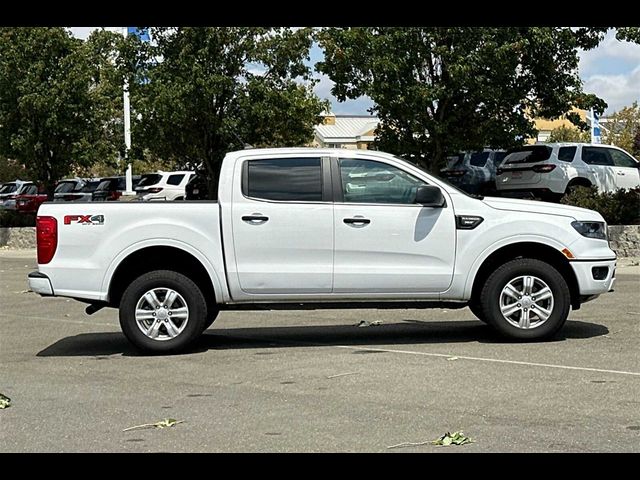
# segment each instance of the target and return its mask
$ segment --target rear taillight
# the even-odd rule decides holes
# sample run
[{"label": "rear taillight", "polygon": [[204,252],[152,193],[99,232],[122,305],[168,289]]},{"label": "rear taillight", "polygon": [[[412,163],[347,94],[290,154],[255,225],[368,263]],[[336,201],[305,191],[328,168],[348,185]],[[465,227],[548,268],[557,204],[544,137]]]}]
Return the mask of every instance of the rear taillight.
[{"label": "rear taillight", "polygon": [[540,173],[547,173],[553,171],[556,167],[556,165],[552,164],[545,164],[541,165],[536,165],[531,169],[535,172]]},{"label": "rear taillight", "polygon": [[37,252],[37,256],[38,264],[47,264],[52,260],[57,248],[57,221],[54,217],[46,216],[38,216],[36,222]]},{"label": "rear taillight", "polygon": [[110,191],[108,199],[111,200],[117,200],[121,197],[122,193],[119,191]]},{"label": "rear taillight", "polygon": [[147,193],[158,193],[162,191],[164,189],[160,187],[155,187],[153,188],[149,188],[147,191]]}]

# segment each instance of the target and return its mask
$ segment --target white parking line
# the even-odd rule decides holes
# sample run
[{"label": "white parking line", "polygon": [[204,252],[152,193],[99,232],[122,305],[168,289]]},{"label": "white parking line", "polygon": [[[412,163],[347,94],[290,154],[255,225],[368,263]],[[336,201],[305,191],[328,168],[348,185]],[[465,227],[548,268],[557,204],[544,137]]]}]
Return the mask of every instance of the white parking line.
[{"label": "white parking line", "polygon": [[[492,358],[464,356],[456,354],[455,357],[462,360],[469,360],[498,363],[521,365],[529,366],[553,368],[603,373],[609,373],[636,376],[640,376],[640,372],[635,372],[584,367],[580,367],[564,365],[538,363],[532,362],[498,359]],[[450,354],[446,354],[422,352],[366,347],[359,347],[344,345],[336,345],[335,348],[392,353],[433,357],[441,357],[450,358],[455,355]],[[323,345],[326,346],[333,346],[331,345]]]}]

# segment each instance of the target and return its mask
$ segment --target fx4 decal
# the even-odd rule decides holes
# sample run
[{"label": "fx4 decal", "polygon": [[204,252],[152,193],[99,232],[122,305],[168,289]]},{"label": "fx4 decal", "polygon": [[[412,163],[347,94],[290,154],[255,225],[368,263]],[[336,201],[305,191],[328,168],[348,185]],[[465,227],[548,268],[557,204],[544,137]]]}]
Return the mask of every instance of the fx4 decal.
[{"label": "fx4 decal", "polygon": [[72,223],[76,223],[84,225],[104,225],[104,215],[66,215],[64,218],[64,224],[69,225]]}]

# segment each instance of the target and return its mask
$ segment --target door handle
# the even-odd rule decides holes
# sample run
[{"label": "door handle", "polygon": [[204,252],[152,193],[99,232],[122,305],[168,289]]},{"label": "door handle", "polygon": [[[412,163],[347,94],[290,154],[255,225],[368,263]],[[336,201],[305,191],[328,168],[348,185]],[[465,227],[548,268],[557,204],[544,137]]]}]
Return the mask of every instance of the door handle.
[{"label": "door handle", "polygon": [[626,174],[622,172],[620,172],[618,170],[617,175],[625,176],[624,175]]},{"label": "door handle", "polygon": [[255,213],[250,215],[242,216],[242,220],[251,224],[261,224],[267,222],[270,218],[259,213]]},{"label": "door handle", "polygon": [[346,224],[364,224],[362,225],[370,224],[370,219],[368,219],[361,217],[356,217],[352,218],[346,218],[342,221]]}]

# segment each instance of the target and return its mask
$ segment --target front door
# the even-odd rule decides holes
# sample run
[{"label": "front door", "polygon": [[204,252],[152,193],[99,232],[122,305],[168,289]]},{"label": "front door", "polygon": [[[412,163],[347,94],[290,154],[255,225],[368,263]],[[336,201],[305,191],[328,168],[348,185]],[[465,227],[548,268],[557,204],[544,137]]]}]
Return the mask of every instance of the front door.
[{"label": "front door", "polygon": [[414,203],[417,187],[426,183],[422,180],[396,166],[385,162],[363,159],[340,159],[334,163],[334,182],[339,182],[342,198],[337,198],[335,205],[335,227],[334,294],[349,293],[405,294],[408,298],[420,293],[441,292],[447,290],[452,280],[454,267],[456,234],[454,213],[450,203],[443,208],[424,207]]},{"label": "front door", "polygon": [[[232,207],[232,222],[236,269],[241,290],[248,294],[276,294],[298,295],[330,293],[332,286],[333,260],[333,205],[328,201],[329,181],[323,181],[323,160],[318,157],[292,157],[248,160],[243,163],[243,179],[241,189],[234,189]],[[330,179],[326,163],[326,179]]]},{"label": "front door", "polygon": [[632,189],[640,186],[640,171],[638,168],[638,162],[634,160],[631,156],[620,150],[612,148],[607,148],[608,151],[613,161],[614,166],[613,169],[616,174],[616,188]]}]

